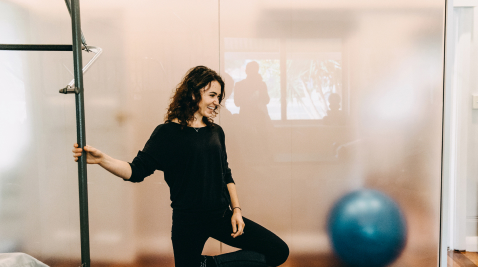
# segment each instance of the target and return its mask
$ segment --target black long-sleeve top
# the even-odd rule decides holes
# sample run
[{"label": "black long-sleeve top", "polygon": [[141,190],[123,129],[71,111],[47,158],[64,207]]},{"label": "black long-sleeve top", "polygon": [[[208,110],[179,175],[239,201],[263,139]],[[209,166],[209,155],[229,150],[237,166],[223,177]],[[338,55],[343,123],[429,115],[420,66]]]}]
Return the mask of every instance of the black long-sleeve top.
[{"label": "black long-sleeve top", "polygon": [[220,126],[216,124],[211,127],[196,128],[186,127],[173,122],[169,122],[156,127],[150,138],[147,142],[143,150],[139,152],[130,165],[132,169],[132,175],[127,181],[140,182],[157,170],[163,171],[165,180],[170,188],[171,207],[176,211],[191,211],[206,212],[226,208],[230,202],[230,198],[227,188],[227,183],[234,183],[227,161],[224,132]]}]

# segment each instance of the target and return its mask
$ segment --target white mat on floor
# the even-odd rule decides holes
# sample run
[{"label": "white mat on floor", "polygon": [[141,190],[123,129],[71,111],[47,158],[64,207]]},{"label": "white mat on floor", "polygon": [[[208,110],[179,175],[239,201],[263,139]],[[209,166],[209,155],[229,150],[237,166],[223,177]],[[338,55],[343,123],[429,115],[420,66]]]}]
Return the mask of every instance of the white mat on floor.
[{"label": "white mat on floor", "polygon": [[39,261],[31,256],[24,253],[0,253],[0,267],[47,267],[49,266]]}]

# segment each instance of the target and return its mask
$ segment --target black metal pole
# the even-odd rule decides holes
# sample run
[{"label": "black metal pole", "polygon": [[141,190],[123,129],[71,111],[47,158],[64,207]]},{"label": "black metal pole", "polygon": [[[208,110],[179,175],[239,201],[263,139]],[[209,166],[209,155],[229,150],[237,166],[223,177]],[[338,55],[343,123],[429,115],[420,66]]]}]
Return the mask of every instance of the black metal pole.
[{"label": "black metal pole", "polygon": [[[76,106],[77,132],[77,142],[82,149],[86,145],[85,130],[84,94],[83,86],[82,57],[81,27],[80,14],[79,0],[71,0],[71,7],[72,32],[73,42],[74,73],[75,81],[75,87],[78,88],[78,92],[75,96]],[[88,210],[87,172],[87,164],[84,150],[82,155],[78,161],[79,194],[80,214],[81,251],[82,267],[90,267],[89,227]]]},{"label": "black metal pole", "polygon": [[[70,15],[71,17],[71,0],[65,0],[66,5]],[[81,35],[81,39],[84,46],[87,47],[86,40],[82,32],[83,31],[80,31]]]},{"label": "black metal pole", "polygon": [[0,50],[10,50],[31,51],[72,51],[72,45],[68,45],[52,44],[48,45],[40,44],[0,44]]}]

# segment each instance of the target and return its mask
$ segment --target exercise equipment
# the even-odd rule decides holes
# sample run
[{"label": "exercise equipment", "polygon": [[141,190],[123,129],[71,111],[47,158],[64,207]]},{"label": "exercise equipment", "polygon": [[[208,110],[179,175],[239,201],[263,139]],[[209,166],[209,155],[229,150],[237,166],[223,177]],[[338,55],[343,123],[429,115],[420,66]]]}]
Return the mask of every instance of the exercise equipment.
[{"label": "exercise equipment", "polygon": [[363,189],[346,194],[335,203],[328,216],[327,227],[329,237],[335,252],[344,262],[351,266],[381,267],[386,266],[395,260],[401,253],[406,244],[407,232],[406,220],[398,205],[392,199],[381,192],[375,190]]},{"label": "exercise equipment", "polygon": [[[81,148],[86,145],[84,100],[83,83],[83,75],[93,63],[98,58],[102,52],[101,48],[87,45],[81,29],[79,0],[64,0],[71,17],[72,33],[73,45],[67,45],[49,44],[45,45],[23,44],[0,44],[0,50],[42,51],[72,51],[74,63],[74,79],[64,88],[59,90],[60,93],[67,94],[75,94],[77,134],[77,142]],[[89,225],[88,212],[87,172],[86,152],[83,150],[82,155],[78,161],[79,196],[80,212],[81,255],[82,267],[90,267]],[[95,53],[95,56],[83,67],[82,60],[82,50]]]}]

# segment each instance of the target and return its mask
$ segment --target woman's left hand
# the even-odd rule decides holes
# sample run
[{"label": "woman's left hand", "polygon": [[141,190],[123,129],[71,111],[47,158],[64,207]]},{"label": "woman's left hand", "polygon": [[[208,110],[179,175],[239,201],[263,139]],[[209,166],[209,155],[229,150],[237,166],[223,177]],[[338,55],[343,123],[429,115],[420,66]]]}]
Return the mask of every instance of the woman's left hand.
[{"label": "woman's left hand", "polygon": [[235,209],[233,214],[231,218],[232,227],[233,229],[233,233],[230,235],[234,238],[243,234],[244,232],[245,223],[244,223],[241,212],[239,209]]}]

